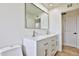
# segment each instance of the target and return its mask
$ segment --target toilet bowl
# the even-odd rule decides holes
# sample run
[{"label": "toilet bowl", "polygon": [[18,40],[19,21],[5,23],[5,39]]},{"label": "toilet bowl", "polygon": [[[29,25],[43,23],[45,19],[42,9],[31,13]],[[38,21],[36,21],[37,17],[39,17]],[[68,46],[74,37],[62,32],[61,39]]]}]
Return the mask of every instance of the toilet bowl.
[{"label": "toilet bowl", "polygon": [[0,49],[0,56],[23,56],[22,51],[21,45],[15,45],[6,47]]}]

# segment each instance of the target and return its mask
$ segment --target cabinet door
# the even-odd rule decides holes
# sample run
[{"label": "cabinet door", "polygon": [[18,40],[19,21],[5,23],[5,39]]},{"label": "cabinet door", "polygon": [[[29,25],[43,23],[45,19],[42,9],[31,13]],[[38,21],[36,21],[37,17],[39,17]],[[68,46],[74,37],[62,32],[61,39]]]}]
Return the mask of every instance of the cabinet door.
[{"label": "cabinet door", "polygon": [[37,55],[40,56],[48,56],[48,45],[44,46],[38,46],[37,49]]},{"label": "cabinet door", "polygon": [[49,51],[48,48],[49,43],[48,45],[49,40],[47,39],[43,39],[45,40],[38,41],[37,44],[37,55],[40,56],[48,56]]},{"label": "cabinet door", "polygon": [[56,37],[52,37],[51,39],[50,37],[49,46],[49,55],[54,55],[55,54],[54,51],[57,47]]}]

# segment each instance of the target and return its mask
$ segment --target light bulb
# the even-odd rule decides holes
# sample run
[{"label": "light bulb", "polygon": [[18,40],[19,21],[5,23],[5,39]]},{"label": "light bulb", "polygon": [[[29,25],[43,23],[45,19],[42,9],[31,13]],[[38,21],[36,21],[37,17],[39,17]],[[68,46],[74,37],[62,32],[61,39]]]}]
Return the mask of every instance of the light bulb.
[{"label": "light bulb", "polygon": [[54,5],[53,4],[49,4],[50,7]]}]

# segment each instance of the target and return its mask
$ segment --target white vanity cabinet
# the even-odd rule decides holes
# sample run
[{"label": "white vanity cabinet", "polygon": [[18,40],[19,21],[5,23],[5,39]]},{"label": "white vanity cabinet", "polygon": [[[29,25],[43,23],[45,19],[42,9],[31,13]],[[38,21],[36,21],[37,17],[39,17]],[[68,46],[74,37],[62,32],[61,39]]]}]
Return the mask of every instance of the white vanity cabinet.
[{"label": "white vanity cabinet", "polygon": [[47,56],[49,52],[48,49],[49,51],[48,47],[49,49],[49,40],[47,39],[42,39],[44,40],[37,41],[37,55],[40,56]]},{"label": "white vanity cabinet", "polygon": [[55,36],[51,37],[41,40],[37,42],[37,55],[39,56],[43,55],[41,56],[48,56],[55,55],[55,54],[57,50],[57,38],[58,37]]},{"label": "white vanity cabinet", "polygon": [[46,37],[48,36],[44,37],[38,38],[38,40],[36,39],[32,40],[34,39],[27,39],[23,40],[24,43],[25,41],[24,46],[26,46],[26,52],[27,56],[54,56],[57,51],[57,35],[52,35],[50,36]]}]

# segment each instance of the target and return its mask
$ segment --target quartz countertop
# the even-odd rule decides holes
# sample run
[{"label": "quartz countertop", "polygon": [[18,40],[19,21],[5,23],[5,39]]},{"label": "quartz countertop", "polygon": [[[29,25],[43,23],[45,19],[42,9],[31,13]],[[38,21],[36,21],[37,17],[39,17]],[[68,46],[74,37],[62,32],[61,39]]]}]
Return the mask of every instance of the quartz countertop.
[{"label": "quartz countertop", "polygon": [[43,39],[51,37],[56,35],[58,34],[52,33],[54,34],[50,34],[42,35],[34,37],[28,36],[30,37],[25,37],[25,39],[28,39],[36,41],[43,40]]}]

